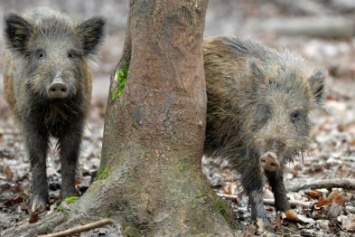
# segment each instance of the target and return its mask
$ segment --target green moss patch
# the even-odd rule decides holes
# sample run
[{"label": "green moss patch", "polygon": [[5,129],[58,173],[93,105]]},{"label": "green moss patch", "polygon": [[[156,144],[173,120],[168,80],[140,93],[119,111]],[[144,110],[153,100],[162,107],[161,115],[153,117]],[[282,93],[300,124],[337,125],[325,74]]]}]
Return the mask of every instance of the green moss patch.
[{"label": "green moss patch", "polygon": [[229,223],[231,222],[230,218],[231,218],[228,213],[226,205],[222,200],[218,200],[217,203],[218,208],[220,212],[226,221]]},{"label": "green moss patch", "polygon": [[79,199],[78,198],[77,196],[69,196],[71,197],[67,197],[64,201],[65,202],[68,204],[70,204],[75,202]]},{"label": "green moss patch", "polygon": [[116,88],[113,92],[111,98],[113,100],[114,100],[123,93],[123,91],[125,87],[127,81],[127,77],[129,72],[129,70],[127,66],[125,66],[121,68],[119,69],[121,70],[117,70],[114,76],[114,80],[117,84]]},{"label": "green moss patch", "polygon": [[64,208],[61,206],[57,206],[55,210],[57,211],[55,212],[64,212]]},{"label": "green moss patch", "polygon": [[96,180],[103,180],[107,178],[111,172],[111,170],[109,169],[101,169],[103,170],[98,170]]},{"label": "green moss patch", "polygon": [[206,193],[204,192],[200,192],[196,197],[196,199],[201,199],[206,197]]},{"label": "green moss patch", "polygon": [[188,163],[185,161],[183,160],[179,162],[178,166],[178,170],[181,172],[185,172],[186,171],[188,167]]}]

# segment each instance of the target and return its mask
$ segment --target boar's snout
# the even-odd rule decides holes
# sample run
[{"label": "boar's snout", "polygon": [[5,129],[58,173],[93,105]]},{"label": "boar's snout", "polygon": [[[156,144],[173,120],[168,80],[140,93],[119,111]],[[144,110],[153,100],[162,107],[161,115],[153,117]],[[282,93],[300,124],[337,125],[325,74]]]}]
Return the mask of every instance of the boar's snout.
[{"label": "boar's snout", "polygon": [[280,164],[277,158],[277,155],[273,152],[266,152],[266,153],[260,156],[260,160],[261,166],[264,170],[268,171],[272,171],[272,172],[276,171],[280,169]]},{"label": "boar's snout", "polygon": [[67,97],[69,93],[68,92],[68,87],[61,77],[56,77],[53,81],[49,87],[47,92],[50,99],[63,99]]}]

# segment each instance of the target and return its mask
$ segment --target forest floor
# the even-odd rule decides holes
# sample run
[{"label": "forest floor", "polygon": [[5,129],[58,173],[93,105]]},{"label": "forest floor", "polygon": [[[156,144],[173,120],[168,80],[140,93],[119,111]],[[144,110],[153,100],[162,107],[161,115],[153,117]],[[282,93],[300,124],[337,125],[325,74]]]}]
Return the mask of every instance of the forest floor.
[{"label": "forest floor", "polygon": [[[268,34],[258,35],[254,34],[249,30],[238,25],[242,34],[271,46],[291,49],[304,56],[312,64],[326,68],[329,72],[325,107],[310,115],[313,124],[311,148],[303,158],[290,163],[285,172],[286,187],[290,189],[288,196],[293,205],[293,210],[301,216],[300,221],[289,221],[281,218],[276,214],[272,204],[266,205],[270,219],[277,229],[277,234],[281,236],[355,236],[355,198],[354,183],[351,188],[344,180],[354,179],[355,175],[355,38],[320,38],[277,36]],[[0,83],[0,237],[2,231],[10,227],[29,220],[30,182],[29,161],[26,155],[23,138],[9,111],[8,105],[3,97],[3,86],[1,78]],[[118,59],[117,54],[99,61],[100,69],[95,67],[95,74],[92,106],[89,115],[82,144],[79,166],[77,172],[77,189],[83,194],[90,184],[93,175],[99,166],[101,153],[104,119],[109,80],[109,72]],[[218,194],[231,200],[238,221],[244,225],[248,234],[250,213],[245,196],[241,191],[237,173],[230,168],[230,164],[225,160],[211,160],[207,158],[202,158],[202,170]],[[47,158],[47,167],[50,195],[49,213],[54,211],[59,201],[60,179],[60,163],[53,148]],[[245,10],[251,17],[239,24],[249,25],[248,23],[263,16],[255,11],[255,5],[244,4],[240,11]],[[107,228],[99,228],[76,236],[117,236]],[[103,52],[108,54],[119,39],[109,37],[104,47]],[[326,183],[313,188],[302,187],[296,191],[297,186],[319,181],[322,180]],[[268,14],[280,15],[281,10],[272,4]],[[271,191],[266,184],[265,189],[265,199],[269,200],[273,198]],[[54,147],[55,141],[51,143]]]}]

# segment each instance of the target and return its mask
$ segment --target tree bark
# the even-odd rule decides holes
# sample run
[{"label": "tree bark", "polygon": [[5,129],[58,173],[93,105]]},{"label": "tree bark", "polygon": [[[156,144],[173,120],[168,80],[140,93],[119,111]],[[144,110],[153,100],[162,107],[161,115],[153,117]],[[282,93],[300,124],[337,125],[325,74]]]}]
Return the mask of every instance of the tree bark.
[{"label": "tree bark", "polygon": [[[225,220],[231,221],[230,213],[226,213],[230,208],[213,193],[201,171],[201,160],[205,133],[206,95],[203,66],[202,45],[205,14],[208,0],[191,0],[171,1],[157,0],[153,1],[131,0],[129,21],[123,55],[111,79],[111,85],[105,124],[102,156],[99,174],[107,174],[104,179],[94,182],[78,205],[78,209],[87,213],[106,214],[114,216],[122,225],[123,234],[127,236],[189,236],[205,234],[210,235],[231,236],[232,232]],[[127,83],[121,94],[115,96],[121,80],[117,76],[126,66],[128,70]]]}]

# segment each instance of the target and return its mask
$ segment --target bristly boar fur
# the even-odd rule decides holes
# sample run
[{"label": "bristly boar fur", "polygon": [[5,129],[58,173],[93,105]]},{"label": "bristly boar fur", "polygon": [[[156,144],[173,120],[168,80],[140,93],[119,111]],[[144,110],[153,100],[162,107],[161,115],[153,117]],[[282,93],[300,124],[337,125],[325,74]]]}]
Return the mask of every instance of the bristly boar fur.
[{"label": "bristly boar fur", "polygon": [[43,209],[48,201],[48,196],[46,168],[46,159],[50,136],[58,139],[58,148],[62,166],[61,170],[62,180],[61,193],[62,199],[77,194],[74,183],[76,167],[79,153],[85,118],[89,109],[91,97],[92,77],[89,69],[88,62],[96,53],[104,35],[105,20],[101,17],[94,17],[80,23],[75,23],[65,15],[47,8],[36,8],[23,17],[14,13],[6,14],[5,19],[4,37],[8,48],[5,58],[5,72],[4,76],[5,96],[15,117],[19,123],[24,136],[30,162],[32,175],[32,209]]},{"label": "bristly boar fur", "polygon": [[221,157],[229,159],[240,173],[242,185],[249,197],[253,223],[260,219],[270,228],[270,224],[266,215],[263,202],[263,174],[266,174],[275,197],[275,206],[278,211],[285,211],[290,209],[283,180],[283,168],[286,163],[307,150],[310,142],[310,123],[308,117],[309,112],[322,104],[324,96],[325,79],[327,74],[324,70],[314,69],[308,66],[306,61],[289,51],[278,51],[259,44],[234,38],[220,37],[205,40],[203,48],[205,75],[206,79],[208,100],[205,148],[205,155],[212,157]]}]

